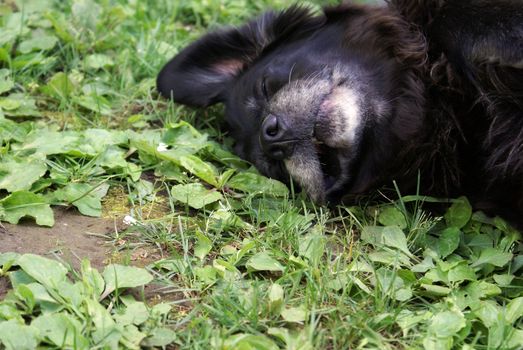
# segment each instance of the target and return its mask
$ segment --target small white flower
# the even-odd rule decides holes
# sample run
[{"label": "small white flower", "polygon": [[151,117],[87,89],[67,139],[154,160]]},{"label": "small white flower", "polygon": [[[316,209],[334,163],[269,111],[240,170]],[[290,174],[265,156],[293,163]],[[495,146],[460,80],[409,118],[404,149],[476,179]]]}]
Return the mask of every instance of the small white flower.
[{"label": "small white flower", "polygon": [[137,223],[138,222],[135,218],[130,215],[126,215],[123,220],[123,223],[127,225],[132,225]]},{"label": "small white flower", "polygon": [[168,150],[169,146],[167,144],[160,142],[157,148],[158,153],[159,152],[164,152]]}]

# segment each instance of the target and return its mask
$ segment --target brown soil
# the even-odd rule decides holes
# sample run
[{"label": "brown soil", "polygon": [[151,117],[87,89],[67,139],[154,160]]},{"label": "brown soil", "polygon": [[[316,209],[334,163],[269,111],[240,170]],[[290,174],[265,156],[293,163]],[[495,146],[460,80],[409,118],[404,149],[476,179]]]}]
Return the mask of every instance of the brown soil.
[{"label": "brown soil", "polygon": [[[74,209],[68,210],[54,207],[55,224],[52,228],[40,227],[28,221],[13,225],[5,223],[0,223],[0,252],[32,253],[60,259],[78,269],[82,259],[88,258],[94,267],[101,269],[108,255],[111,251],[111,246],[106,245],[102,235],[111,234],[116,231],[115,221],[111,219],[87,217],[80,214]],[[0,301],[5,294],[8,283],[4,278],[0,278]]]}]

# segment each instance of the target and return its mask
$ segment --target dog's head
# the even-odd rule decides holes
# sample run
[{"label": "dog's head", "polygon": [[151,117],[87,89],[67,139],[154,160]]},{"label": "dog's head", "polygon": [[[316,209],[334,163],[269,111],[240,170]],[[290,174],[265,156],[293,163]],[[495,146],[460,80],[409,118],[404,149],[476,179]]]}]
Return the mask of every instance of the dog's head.
[{"label": "dog's head", "polygon": [[161,94],[177,102],[194,106],[207,106],[220,102],[225,104],[227,121],[231,136],[236,140],[235,151],[241,156],[251,162],[265,175],[287,182],[292,178],[318,202],[339,200],[340,195],[362,193],[378,183],[398,152],[420,129],[423,88],[415,72],[423,53],[419,53],[422,44],[415,35],[410,34],[407,24],[386,9],[373,9],[351,5],[326,10],[322,15],[312,15],[309,10],[296,6],[282,12],[270,12],[238,28],[229,28],[208,34],[185,49],[168,63],[159,74],[157,84]]}]

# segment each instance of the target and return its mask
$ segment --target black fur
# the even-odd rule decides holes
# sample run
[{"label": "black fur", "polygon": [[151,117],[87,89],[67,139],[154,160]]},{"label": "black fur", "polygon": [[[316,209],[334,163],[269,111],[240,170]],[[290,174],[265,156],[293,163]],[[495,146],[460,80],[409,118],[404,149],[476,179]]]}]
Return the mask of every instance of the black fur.
[{"label": "black fur", "polygon": [[[478,209],[503,215],[519,226],[523,226],[523,2],[516,0],[391,0],[387,6],[378,8],[349,4],[325,9],[322,15],[313,15],[306,8],[294,7],[282,12],[270,12],[238,28],[228,28],[209,34],[186,48],[163,68],[158,77],[158,89],[162,95],[191,106],[206,106],[220,102],[226,104],[226,118],[238,154],[256,165],[262,173],[287,182],[290,174],[317,200],[334,202],[366,193],[396,180],[403,192],[413,191],[420,173],[423,193],[438,196],[468,195]],[[340,102],[344,95],[347,99],[345,104]]]}]

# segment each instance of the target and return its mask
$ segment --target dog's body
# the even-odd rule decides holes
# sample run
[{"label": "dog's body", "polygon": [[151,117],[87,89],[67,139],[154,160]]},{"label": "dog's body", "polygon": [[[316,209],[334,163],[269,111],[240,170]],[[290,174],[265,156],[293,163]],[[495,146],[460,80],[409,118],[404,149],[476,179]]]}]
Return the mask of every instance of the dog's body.
[{"label": "dog's body", "polygon": [[315,16],[305,9],[296,6],[280,13],[269,12],[239,28],[231,28],[209,34],[185,49],[165,66],[158,77],[158,88],[162,95],[191,106],[206,106],[219,102],[225,103],[227,121],[239,155],[253,163],[263,174],[287,182],[292,178],[316,200],[333,202],[363,194],[396,180],[403,192],[413,191],[420,175],[422,193],[443,196],[468,195],[479,209],[492,209],[523,225],[523,2],[516,0],[391,0],[388,6],[379,8],[347,4],[325,10],[324,14]]}]

